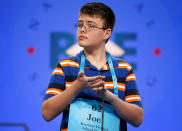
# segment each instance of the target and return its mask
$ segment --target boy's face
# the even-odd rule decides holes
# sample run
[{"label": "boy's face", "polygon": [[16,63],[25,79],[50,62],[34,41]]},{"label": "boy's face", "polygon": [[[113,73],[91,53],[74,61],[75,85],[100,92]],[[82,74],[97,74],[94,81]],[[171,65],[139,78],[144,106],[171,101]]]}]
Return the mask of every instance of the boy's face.
[{"label": "boy's face", "polygon": [[82,14],[79,16],[78,23],[77,36],[77,40],[80,46],[84,48],[93,47],[97,47],[102,45],[103,43],[105,46],[105,42],[110,36],[107,32],[108,28],[107,30],[100,29],[103,28],[104,20],[98,17],[92,17],[88,15],[84,14]]}]

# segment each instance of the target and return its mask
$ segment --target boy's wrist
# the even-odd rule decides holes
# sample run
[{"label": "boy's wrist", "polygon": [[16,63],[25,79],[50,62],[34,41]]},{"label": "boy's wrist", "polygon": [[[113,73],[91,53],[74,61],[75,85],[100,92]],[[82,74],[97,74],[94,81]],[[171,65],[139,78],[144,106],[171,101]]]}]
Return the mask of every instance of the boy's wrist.
[{"label": "boy's wrist", "polygon": [[75,80],[72,85],[73,85],[73,87],[77,90],[75,91],[80,92],[81,91],[83,86],[79,80]]},{"label": "boy's wrist", "polygon": [[106,89],[105,96],[108,102],[112,104],[114,100],[114,94],[111,92],[107,90]]}]

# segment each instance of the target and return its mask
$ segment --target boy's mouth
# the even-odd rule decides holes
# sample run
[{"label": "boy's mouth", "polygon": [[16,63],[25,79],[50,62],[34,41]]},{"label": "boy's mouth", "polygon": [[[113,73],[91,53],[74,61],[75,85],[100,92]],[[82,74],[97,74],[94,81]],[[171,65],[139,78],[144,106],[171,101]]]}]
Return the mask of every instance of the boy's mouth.
[{"label": "boy's mouth", "polygon": [[87,39],[88,38],[82,35],[80,35],[79,38],[81,40]]}]

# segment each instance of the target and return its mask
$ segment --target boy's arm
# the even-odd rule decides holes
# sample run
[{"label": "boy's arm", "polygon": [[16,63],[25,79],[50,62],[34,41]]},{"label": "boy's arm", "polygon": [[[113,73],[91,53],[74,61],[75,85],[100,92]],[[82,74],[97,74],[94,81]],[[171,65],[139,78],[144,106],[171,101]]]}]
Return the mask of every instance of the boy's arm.
[{"label": "boy's arm", "polygon": [[123,119],[131,124],[136,127],[140,125],[142,123],[143,119],[143,109],[140,107],[134,104],[128,103],[122,100],[115,95],[111,92],[107,90],[105,93],[105,96],[107,100],[111,103],[119,116]]},{"label": "boy's arm", "polygon": [[48,99],[43,102],[42,107],[42,114],[45,120],[48,121],[52,120],[54,118],[58,115],[63,112],[70,103],[78,94],[81,90],[86,89],[102,89],[102,87],[103,79],[106,77],[102,76],[97,76],[89,77],[85,76],[83,71],[78,74],[77,80],[74,81],[72,85],[61,93]]},{"label": "boy's arm", "polygon": [[[142,123],[143,119],[143,108],[139,106],[142,106],[141,102],[141,98],[140,98],[136,83],[136,79],[132,68],[131,68],[128,74],[125,79],[125,101],[117,97],[116,95],[111,92],[107,90],[106,89],[105,95],[105,99],[111,103],[119,116],[121,118],[128,122],[134,126],[138,126]],[[98,91],[97,94],[101,96],[102,96],[102,92]]]},{"label": "boy's arm", "polygon": [[52,120],[54,118],[58,115],[63,112],[70,103],[77,95],[79,93],[80,83],[77,81],[75,81],[71,86],[61,93],[48,99],[43,102],[42,107],[42,114],[45,120],[48,121]]}]

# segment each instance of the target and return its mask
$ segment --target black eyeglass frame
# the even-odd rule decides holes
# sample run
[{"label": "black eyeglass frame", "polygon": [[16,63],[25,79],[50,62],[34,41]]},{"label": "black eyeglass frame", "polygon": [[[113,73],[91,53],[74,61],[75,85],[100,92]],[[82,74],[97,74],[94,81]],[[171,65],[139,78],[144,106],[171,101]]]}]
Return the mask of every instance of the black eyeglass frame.
[{"label": "black eyeglass frame", "polygon": [[[92,28],[89,29],[93,30],[95,28],[105,30],[107,29],[103,27],[103,28],[95,26],[92,25]],[[82,27],[80,27],[79,28],[79,24],[77,23],[73,25],[75,26],[74,27],[77,29],[81,28],[79,29],[83,28],[85,26],[84,23]],[[87,28],[86,30],[88,30]],[[88,25],[87,26],[88,28]]]}]

